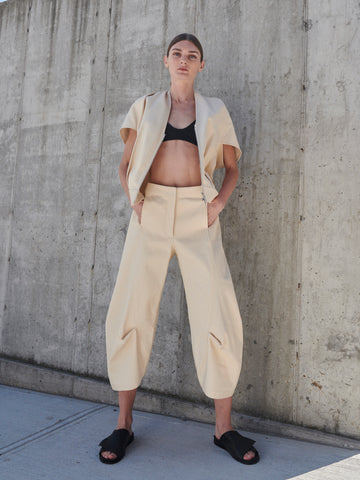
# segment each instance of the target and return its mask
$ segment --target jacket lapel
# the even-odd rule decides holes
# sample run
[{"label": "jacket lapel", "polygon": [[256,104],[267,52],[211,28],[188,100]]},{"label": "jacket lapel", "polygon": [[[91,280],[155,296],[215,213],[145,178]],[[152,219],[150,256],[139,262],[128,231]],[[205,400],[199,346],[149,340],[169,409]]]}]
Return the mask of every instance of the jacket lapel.
[{"label": "jacket lapel", "polygon": [[143,120],[140,128],[142,132],[139,136],[139,141],[136,145],[136,149],[141,152],[141,165],[138,172],[137,177],[143,180],[145,174],[148,170],[163,139],[172,101],[166,91],[163,91],[158,94],[151,95],[146,98],[146,103]]},{"label": "jacket lapel", "polygon": [[[147,127],[150,125],[151,134],[156,137],[159,136],[158,141],[164,133],[170,112],[171,104],[171,99],[169,91],[164,91],[157,95],[149,96],[146,101],[146,105],[144,117],[144,122],[148,124]],[[154,132],[158,132],[155,136]]]},{"label": "jacket lapel", "polygon": [[201,163],[204,156],[204,147],[206,144],[206,139],[207,117],[207,112],[206,105],[202,96],[199,92],[195,91],[196,120],[196,129],[198,144],[199,154]]}]

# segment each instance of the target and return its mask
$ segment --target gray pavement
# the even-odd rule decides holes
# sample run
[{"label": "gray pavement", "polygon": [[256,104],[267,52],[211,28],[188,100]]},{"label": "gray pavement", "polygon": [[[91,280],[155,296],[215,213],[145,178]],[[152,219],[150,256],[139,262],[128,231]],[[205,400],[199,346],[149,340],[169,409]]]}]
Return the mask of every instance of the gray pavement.
[{"label": "gray pavement", "polygon": [[98,461],[99,441],[111,433],[117,419],[117,409],[112,406],[0,385],[0,478],[5,480],[76,479],[91,480],[129,478],[133,480],[142,479],[193,479],[206,480],[230,478],[280,480],[290,479],[313,480],[360,480],[360,451],[341,448],[244,431],[240,432],[255,439],[261,459],[257,465],[248,466],[238,463],[224,451],[213,444],[213,429],[212,425],[161,415],[134,411],[133,428],[136,440],[128,447],[125,458],[116,465],[104,465]]}]

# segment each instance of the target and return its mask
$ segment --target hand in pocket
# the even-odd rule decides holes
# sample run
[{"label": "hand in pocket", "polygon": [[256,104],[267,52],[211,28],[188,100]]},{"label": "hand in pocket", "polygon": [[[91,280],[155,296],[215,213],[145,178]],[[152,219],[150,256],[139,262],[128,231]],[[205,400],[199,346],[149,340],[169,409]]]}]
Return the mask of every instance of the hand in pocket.
[{"label": "hand in pocket", "polygon": [[207,203],[208,224],[209,228],[215,221],[219,214],[224,208],[225,205],[219,200],[218,201],[218,197],[215,197],[212,201]]}]

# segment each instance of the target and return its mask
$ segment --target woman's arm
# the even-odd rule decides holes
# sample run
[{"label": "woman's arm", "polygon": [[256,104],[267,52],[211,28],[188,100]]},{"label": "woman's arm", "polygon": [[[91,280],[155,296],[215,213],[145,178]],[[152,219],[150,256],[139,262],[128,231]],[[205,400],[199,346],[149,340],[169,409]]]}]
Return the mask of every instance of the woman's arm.
[{"label": "woman's arm", "polygon": [[119,175],[121,184],[131,204],[130,198],[129,191],[126,179],[126,174],[130,159],[132,151],[137,135],[137,131],[133,129],[129,129],[129,133],[125,145],[119,168]]},{"label": "woman's arm", "polygon": [[212,201],[207,204],[208,208],[208,226],[212,225],[218,215],[224,208],[228,199],[236,186],[239,174],[234,147],[230,145],[223,145],[223,157],[225,170],[226,170],[223,182],[218,194]]},{"label": "woman's arm", "polygon": [[129,200],[130,204],[135,211],[137,213],[139,220],[139,224],[141,220],[141,213],[142,209],[143,201],[140,202],[132,206],[131,203],[128,185],[126,179],[126,175],[132,151],[137,135],[137,131],[130,128],[128,136],[126,141],[124,150],[119,167],[119,175],[121,184]]}]

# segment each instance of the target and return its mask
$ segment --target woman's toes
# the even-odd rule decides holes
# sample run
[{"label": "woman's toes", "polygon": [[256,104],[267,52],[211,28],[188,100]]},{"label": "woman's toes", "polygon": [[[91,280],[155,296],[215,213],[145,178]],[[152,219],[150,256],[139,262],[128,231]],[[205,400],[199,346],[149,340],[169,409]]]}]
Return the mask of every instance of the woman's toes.
[{"label": "woman's toes", "polygon": [[255,454],[256,453],[252,451],[248,451],[244,456],[244,458],[243,456],[244,460],[252,460],[250,459],[254,458]]},{"label": "woman's toes", "polygon": [[116,455],[114,453],[106,451],[105,451],[100,454],[106,459],[108,459],[112,460],[116,458]]}]

